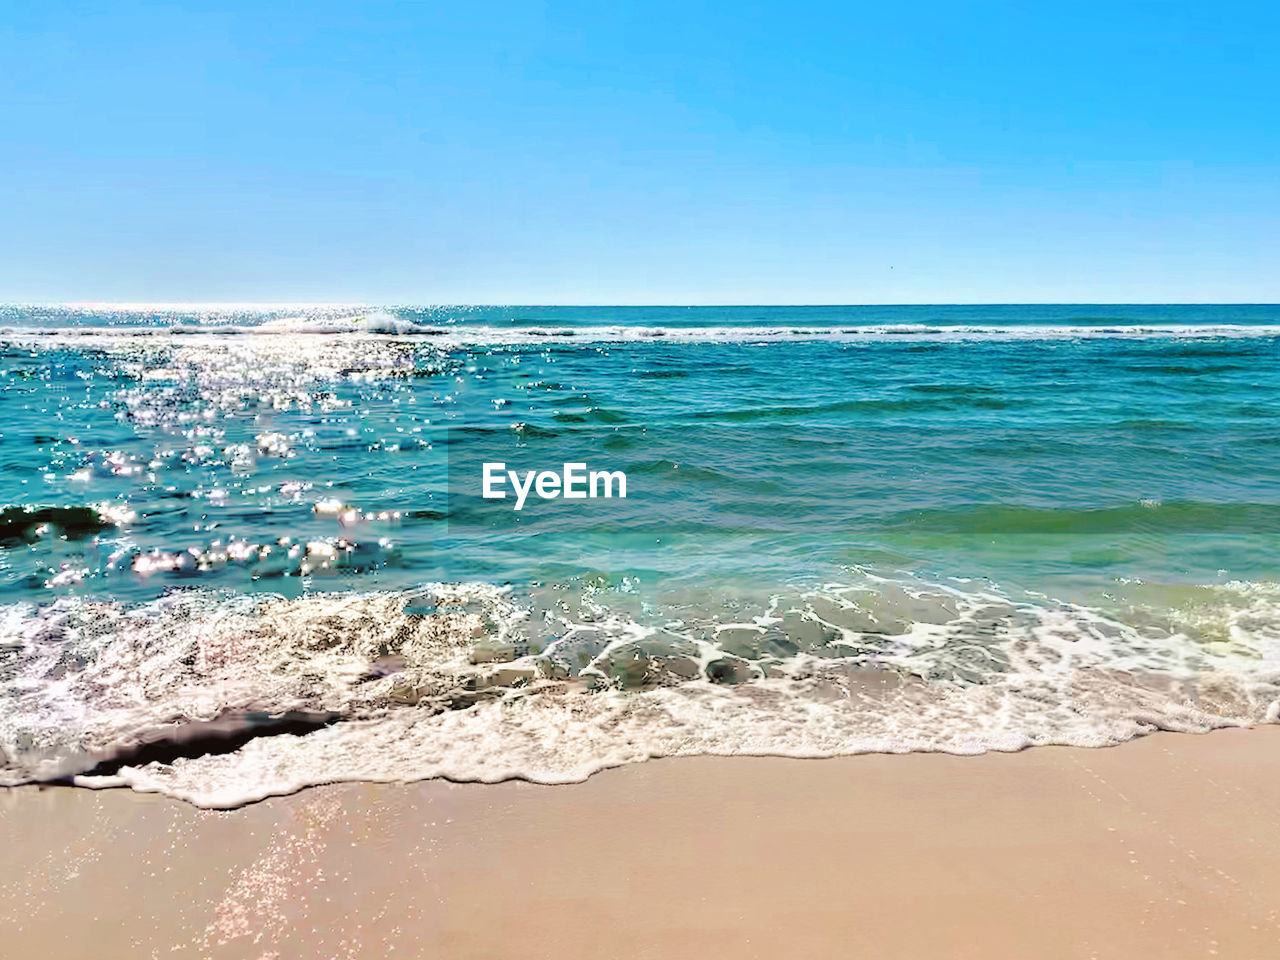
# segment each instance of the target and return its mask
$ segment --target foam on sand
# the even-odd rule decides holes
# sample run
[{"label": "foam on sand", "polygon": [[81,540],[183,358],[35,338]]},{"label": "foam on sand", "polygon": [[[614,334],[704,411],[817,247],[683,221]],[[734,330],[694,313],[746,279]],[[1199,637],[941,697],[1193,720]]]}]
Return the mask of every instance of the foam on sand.
[{"label": "foam on sand", "polygon": [[[1157,730],[1198,731],[1276,721],[1280,708],[1280,642],[1277,587],[1250,583],[1210,589],[1190,613],[1135,609],[1128,618],[1050,600],[1008,597],[989,587],[866,576],[861,582],[781,592],[760,608],[672,609],[646,617],[586,595],[568,603],[483,585],[439,585],[420,593],[317,594],[294,600],[181,592],[140,607],[62,599],[43,607],[9,606],[0,635],[0,749],[4,783],[62,780],[164,793],[207,807],[228,807],[326,782],[419,780],[575,782],[601,769],[657,757],[703,755],[825,756],[926,751],[970,754],[1048,744],[1106,747]],[[234,749],[209,749],[200,725],[251,715],[276,719],[276,728],[237,724]],[[293,729],[280,728],[301,717],[322,719]]]}]

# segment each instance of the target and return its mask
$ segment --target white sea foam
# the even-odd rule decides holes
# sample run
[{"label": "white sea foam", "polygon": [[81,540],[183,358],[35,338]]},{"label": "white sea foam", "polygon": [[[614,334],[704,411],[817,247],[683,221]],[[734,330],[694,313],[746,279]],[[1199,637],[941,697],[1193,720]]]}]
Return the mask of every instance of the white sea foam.
[{"label": "white sea foam", "polygon": [[576,782],[604,768],[651,758],[700,754],[813,757],[872,752],[939,751],[966,754],[1047,744],[1107,746],[1159,729],[1191,731],[1275,721],[1280,710],[1280,588],[1265,583],[1189,589],[1183,601],[1146,606],[1139,595],[1123,614],[1004,594],[989,587],[867,575],[856,582],[784,591],[761,606],[673,609],[647,616],[617,597],[517,597],[486,585],[437,585],[421,593],[319,594],[295,600],[180,593],[138,608],[70,600],[6,607],[0,627],[0,776],[9,783],[77,775],[114,747],[232,711],[330,711],[344,719],[306,735],[259,736],[233,752],[127,766],[77,783],[160,792],[207,807],[227,807],[329,781],[406,781],[434,777],[483,782],[520,778],[546,783]]},{"label": "white sea foam", "polygon": [[431,325],[415,323],[381,312],[351,317],[304,316],[274,318],[258,323],[178,323],[162,325],[28,327],[15,325],[0,328],[0,339],[19,341],[57,337],[82,339],[133,337],[320,336],[429,338],[444,348],[536,344],[615,344],[652,342],[761,344],[779,342],[814,341],[861,343],[904,341],[937,342],[1020,342],[1113,339],[1267,339],[1280,337],[1280,325],[1227,323],[1102,325],[880,324],[828,326],[782,325],[673,326],[612,325],[548,325],[502,326],[486,324]]}]

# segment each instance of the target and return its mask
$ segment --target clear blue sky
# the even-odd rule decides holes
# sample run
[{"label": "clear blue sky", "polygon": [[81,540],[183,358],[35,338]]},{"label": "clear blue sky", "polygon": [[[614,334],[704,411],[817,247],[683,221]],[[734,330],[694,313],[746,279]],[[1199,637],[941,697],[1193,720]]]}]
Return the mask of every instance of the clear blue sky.
[{"label": "clear blue sky", "polygon": [[0,1],[0,301],[317,301],[587,303],[824,303],[1060,301],[1280,301],[1280,14],[1271,2],[799,2],[77,3]]}]

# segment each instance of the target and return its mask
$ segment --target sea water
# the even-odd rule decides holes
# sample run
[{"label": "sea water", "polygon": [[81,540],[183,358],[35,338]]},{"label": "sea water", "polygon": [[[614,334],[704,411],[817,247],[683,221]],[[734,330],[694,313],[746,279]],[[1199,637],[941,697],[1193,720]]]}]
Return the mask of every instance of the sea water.
[{"label": "sea water", "polygon": [[[1276,721],[1280,694],[1280,308],[1264,306],[614,307],[0,308],[0,783],[55,781],[163,792],[206,806],[228,806],[333,780],[579,780],[602,768],[657,756],[1010,750],[1043,744],[1107,746],[1159,729],[1192,731]],[[563,475],[568,463],[626,475],[626,497],[499,499],[482,496],[483,464]]]}]

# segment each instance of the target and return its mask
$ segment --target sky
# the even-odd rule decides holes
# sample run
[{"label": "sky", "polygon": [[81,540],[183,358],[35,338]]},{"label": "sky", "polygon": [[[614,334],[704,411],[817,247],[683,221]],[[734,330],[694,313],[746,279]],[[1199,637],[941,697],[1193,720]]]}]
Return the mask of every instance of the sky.
[{"label": "sky", "polygon": [[1060,302],[1280,302],[1280,6],[1262,2],[743,2],[366,2],[76,3],[0,0],[0,302],[159,301],[590,304]]}]

